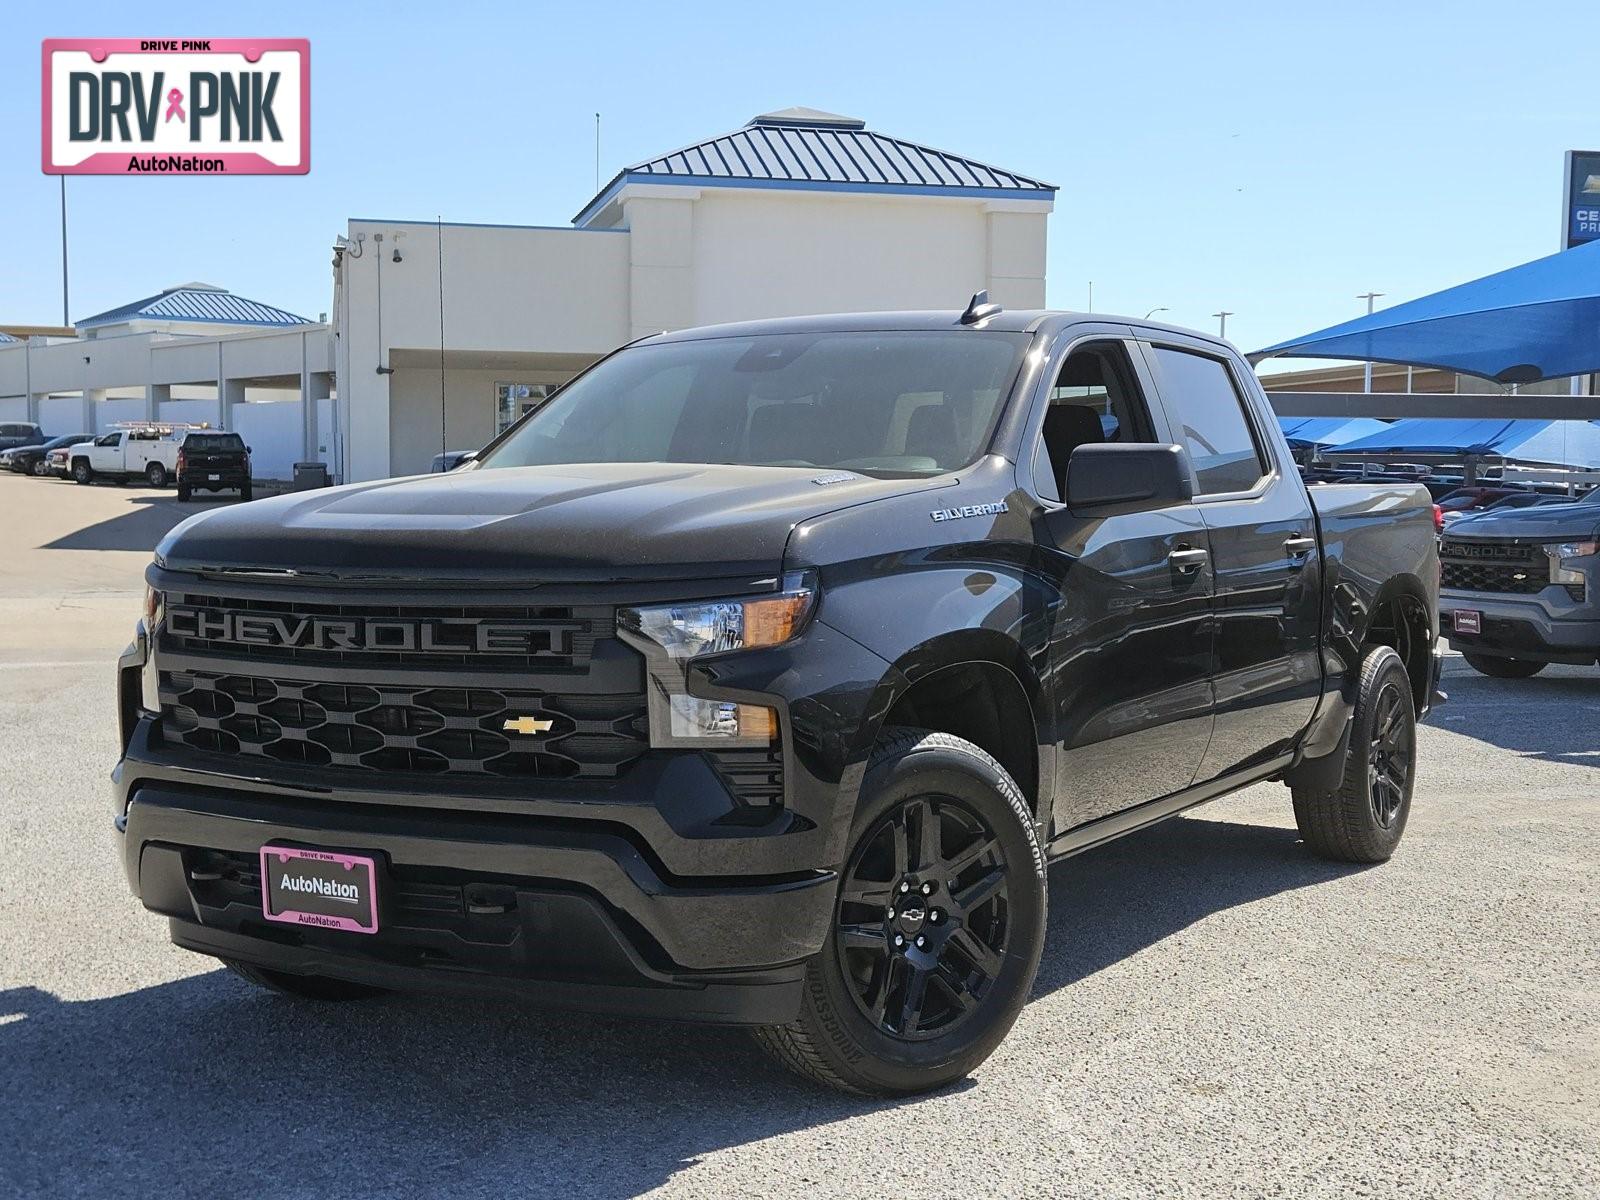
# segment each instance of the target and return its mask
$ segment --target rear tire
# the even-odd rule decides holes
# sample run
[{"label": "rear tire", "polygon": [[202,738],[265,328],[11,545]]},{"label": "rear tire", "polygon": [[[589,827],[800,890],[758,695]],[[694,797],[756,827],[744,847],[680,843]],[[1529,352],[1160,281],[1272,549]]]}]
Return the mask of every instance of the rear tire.
[{"label": "rear tire", "polygon": [[995,759],[963,738],[919,729],[890,729],[879,743],[869,763],[826,945],[807,965],[800,1015],[791,1023],[754,1030],[758,1042],[783,1065],[814,1082],[856,1095],[903,1095],[935,1089],[963,1077],[985,1060],[1009,1031],[1027,998],[1042,954],[1046,917],[1046,865],[1031,813],[1017,785]]},{"label": "rear tire", "polygon": [[328,1002],[342,1002],[365,999],[384,994],[385,989],[321,976],[293,974],[231,961],[224,960],[224,965],[235,974],[255,985],[271,991],[298,999]]},{"label": "rear tire", "polygon": [[181,503],[186,503],[190,501],[191,497],[191,490],[187,485],[180,483],[177,487],[176,496],[177,501]]},{"label": "rear tire", "polygon": [[1416,719],[1409,676],[1398,654],[1387,646],[1371,649],[1363,660],[1342,779],[1335,788],[1295,787],[1292,792],[1296,824],[1307,847],[1320,857],[1342,862],[1373,863],[1387,861],[1397,848],[1408,819],[1416,771]]},{"label": "rear tire", "polygon": [[168,473],[163,463],[153,462],[147,465],[146,475],[149,486],[153,488],[164,488],[168,481]]},{"label": "rear tire", "polygon": [[87,460],[79,458],[72,463],[70,473],[75,482],[80,485],[90,485],[94,479],[94,473]]},{"label": "rear tire", "polygon": [[240,501],[247,502],[253,500],[253,484],[247,483],[240,488]]},{"label": "rear tire", "polygon": [[1490,677],[1504,679],[1519,679],[1530,678],[1538,674],[1548,665],[1547,663],[1494,655],[1482,655],[1463,652],[1463,656],[1468,665],[1476,671]]}]

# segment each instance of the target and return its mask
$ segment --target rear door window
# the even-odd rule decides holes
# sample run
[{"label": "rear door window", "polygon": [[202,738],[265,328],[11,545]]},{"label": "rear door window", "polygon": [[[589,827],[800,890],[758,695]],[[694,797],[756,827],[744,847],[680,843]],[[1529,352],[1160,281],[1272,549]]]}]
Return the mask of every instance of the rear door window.
[{"label": "rear door window", "polygon": [[1224,361],[1210,356],[1166,346],[1152,347],[1161,378],[1161,389],[1166,405],[1194,465],[1200,494],[1212,495],[1242,492],[1252,490],[1267,472],[1265,460],[1248,418],[1244,402]]}]

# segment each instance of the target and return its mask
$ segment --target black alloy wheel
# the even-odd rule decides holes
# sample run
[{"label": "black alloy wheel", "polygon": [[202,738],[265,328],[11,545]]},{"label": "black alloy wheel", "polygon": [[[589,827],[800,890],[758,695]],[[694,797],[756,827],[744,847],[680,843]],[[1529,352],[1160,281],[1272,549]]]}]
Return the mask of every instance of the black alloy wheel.
[{"label": "black alloy wheel", "polygon": [[994,982],[1007,949],[1009,892],[1005,854],[999,840],[975,813],[950,796],[915,796],[884,816],[858,847],[843,880],[834,935],[850,991],[860,1013],[885,1034],[907,1041],[941,1037],[971,1017]]},{"label": "black alloy wheel", "polygon": [[1015,779],[993,756],[967,740],[941,731],[896,726],[885,730],[870,755],[839,877],[839,888],[830,923],[818,931],[821,945],[806,966],[799,1012],[789,1023],[756,1028],[756,1040],[785,1066],[818,1084],[859,1095],[907,1095],[943,1086],[970,1073],[996,1049],[1023,1009],[1042,956],[1048,904],[1045,856],[1035,815]]},{"label": "black alloy wheel", "polygon": [[1369,794],[1374,818],[1383,829],[1391,829],[1406,800],[1415,751],[1415,725],[1405,718],[1410,715],[1412,702],[1397,678],[1390,676],[1384,683],[1377,697],[1368,757]]}]

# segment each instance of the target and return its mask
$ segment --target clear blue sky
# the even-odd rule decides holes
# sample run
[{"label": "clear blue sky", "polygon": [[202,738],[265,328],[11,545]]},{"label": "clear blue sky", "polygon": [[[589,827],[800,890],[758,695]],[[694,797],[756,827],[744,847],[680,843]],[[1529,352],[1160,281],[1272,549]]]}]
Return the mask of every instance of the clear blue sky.
[{"label": "clear blue sky", "polygon": [[593,113],[603,113],[602,174],[778,108],[798,104],[864,117],[871,127],[1049,180],[1062,188],[1050,228],[1049,303],[1081,309],[1092,279],[1096,310],[1138,314],[1165,305],[1163,319],[1214,330],[1216,309],[1236,310],[1227,332],[1247,350],[1358,314],[1357,293],[1377,289],[1395,303],[1556,249],[1563,150],[1600,148],[1600,110],[1592,86],[1600,16],[1582,3],[1137,4],[980,3],[750,5],[312,4],[156,5],[141,23],[125,4],[16,5],[0,34],[0,210],[5,212],[0,319],[45,324],[61,317],[57,179],[39,173],[39,42],[46,36],[309,36],[313,50],[312,171],[308,177],[213,179],[69,178],[72,316],[79,317],[196,278],[314,317],[331,306],[330,246],[349,216],[564,225],[594,191]]}]

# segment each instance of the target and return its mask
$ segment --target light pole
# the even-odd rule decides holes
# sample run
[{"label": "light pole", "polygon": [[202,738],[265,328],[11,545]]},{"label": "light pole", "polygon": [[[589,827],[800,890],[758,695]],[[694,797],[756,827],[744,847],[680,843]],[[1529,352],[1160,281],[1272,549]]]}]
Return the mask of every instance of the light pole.
[{"label": "light pole", "polygon": [[[1357,299],[1364,299],[1367,303],[1367,316],[1373,315],[1375,298],[1383,297],[1384,293],[1368,292],[1357,297]],[[1372,390],[1372,364],[1369,359],[1364,366],[1364,393],[1370,394]]]},{"label": "light pole", "polygon": [[70,326],[68,287],[67,213],[65,186],[65,175],[61,174],[60,178],[60,197],[62,277],[62,327]]},{"label": "light pole", "polygon": [[1148,320],[1154,313],[1161,312],[1171,311],[1165,306],[1160,306],[1151,309],[1146,313],[1144,319]]},{"label": "light pole", "polygon": [[1210,315],[1219,318],[1219,337],[1226,339],[1226,321],[1229,316],[1236,314],[1226,309]]}]

